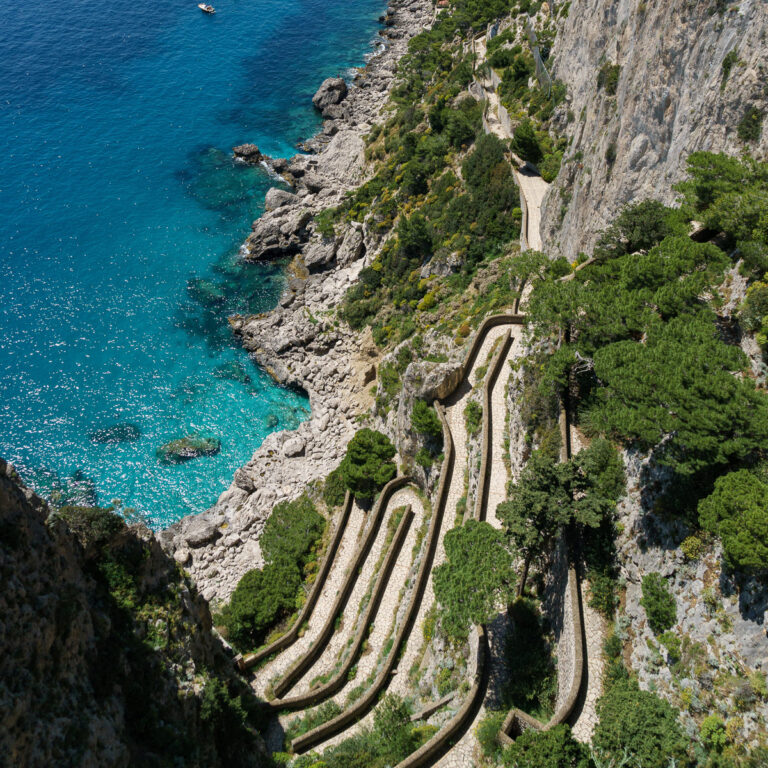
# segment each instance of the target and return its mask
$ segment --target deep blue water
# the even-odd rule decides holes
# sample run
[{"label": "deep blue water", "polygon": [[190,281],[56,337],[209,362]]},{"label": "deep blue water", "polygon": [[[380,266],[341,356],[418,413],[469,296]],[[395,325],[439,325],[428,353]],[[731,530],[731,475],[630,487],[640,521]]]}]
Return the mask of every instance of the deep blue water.
[{"label": "deep blue water", "polygon": [[[107,505],[117,497],[161,526],[209,506],[271,430],[295,427],[308,413],[308,402],[300,395],[275,386],[233,341],[225,324],[228,313],[263,311],[274,306],[283,282],[280,265],[246,266],[238,262],[237,249],[260,211],[270,180],[263,170],[236,166],[229,158],[232,145],[252,140],[270,155],[287,156],[320,125],[310,97],[322,79],[363,63],[385,0],[213,0],[218,14],[205,17],[191,0],[24,0],[4,8],[0,55],[0,455],[16,464],[22,475],[40,491]],[[221,453],[179,465],[163,466],[154,455],[158,445],[187,433],[220,437]],[[139,427],[140,439],[111,444],[93,443],[89,434],[123,421]]]}]

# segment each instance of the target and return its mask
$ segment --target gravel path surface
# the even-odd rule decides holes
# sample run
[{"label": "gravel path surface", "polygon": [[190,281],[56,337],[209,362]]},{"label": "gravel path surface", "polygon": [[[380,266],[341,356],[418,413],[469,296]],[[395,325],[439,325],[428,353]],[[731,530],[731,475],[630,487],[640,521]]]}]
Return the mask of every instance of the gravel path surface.
[{"label": "gravel path surface", "polygon": [[[341,625],[332,636],[322,654],[293,687],[287,696],[293,696],[309,691],[312,680],[319,676],[325,675],[333,670],[343,651],[347,648],[349,640],[354,637],[357,627],[361,601],[372,586],[377,574],[376,567],[380,559],[386,550],[387,525],[395,509],[419,499],[409,488],[396,491],[390,499],[375,538],[343,611]],[[414,506],[414,513],[418,513],[421,508],[420,502],[418,508]],[[420,520],[413,523],[418,527]],[[403,549],[403,553],[410,550]]]}]

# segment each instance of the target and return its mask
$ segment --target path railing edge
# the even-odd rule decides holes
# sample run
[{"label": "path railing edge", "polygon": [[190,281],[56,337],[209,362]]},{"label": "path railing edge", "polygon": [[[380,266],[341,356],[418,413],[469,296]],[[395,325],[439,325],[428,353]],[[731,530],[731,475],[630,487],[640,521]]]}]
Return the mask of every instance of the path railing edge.
[{"label": "path railing edge", "polygon": [[287,648],[298,638],[301,627],[310,617],[319,598],[346,528],[352,508],[354,496],[347,490],[338,523],[327,549],[320,569],[317,574],[311,590],[295,621],[286,633],[268,645],[252,653],[244,655],[238,655],[235,659],[235,664],[240,672],[244,672],[264,659]]},{"label": "path railing edge", "polygon": [[394,667],[398,660],[400,648],[412,629],[418,613],[429,576],[437,546],[446,504],[450,478],[455,454],[452,436],[443,405],[435,400],[434,405],[442,425],[444,457],[442,465],[436,500],[427,537],[427,546],[416,578],[416,582],[403,620],[397,633],[389,654],[373,685],[357,702],[336,717],[292,741],[292,749],[296,752],[304,751],[334,735],[362,717],[375,703],[379,695],[386,686]]},{"label": "path railing edge", "polygon": [[374,505],[368,532],[356,551],[349,569],[337,594],[336,600],[321,631],[311,647],[293,664],[273,687],[274,693],[278,698],[284,695],[309,668],[319,656],[335,630],[336,617],[344,608],[358,577],[358,573],[376,537],[387,503],[396,490],[411,481],[408,476],[399,476],[388,482],[384,487]]},{"label": "path railing edge", "polygon": [[349,671],[357,660],[386,588],[393,568],[414,517],[415,516],[409,504],[405,513],[399,523],[377,576],[374,587],[362,618],[358,623],[351,648],[343,664],[330,680],[318,687],[288,699],[277,699],[269,703],[272,710],[297,710],[313,706],[330,697],[343,688]]}]

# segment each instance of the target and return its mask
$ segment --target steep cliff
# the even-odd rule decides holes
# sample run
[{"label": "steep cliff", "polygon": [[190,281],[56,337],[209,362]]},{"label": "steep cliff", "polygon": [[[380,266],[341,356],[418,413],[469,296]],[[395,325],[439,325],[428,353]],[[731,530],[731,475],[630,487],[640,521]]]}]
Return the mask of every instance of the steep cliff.
[{"label": "steep cliff", "polygon": [[142,527],[128,527],[116,516],[102,510],[67,508],[52,517],[45,503],[22,485],[13,468],[0,460],[0,699],[0,763],[15,766],[186,766],[259,765],[262,759],[257,736],[244,725],[247,700],[227,692],[229,663],[211,632],[208,608],[173,561],[165,556],[151,532]]},{"label": "steep cliff", "polygon": [[747,150],[758,158],[768,154],[768,130],[762,130],[758,138],[743,140],[749,133],[746,123],[738,130],[749,110],[756,109],[751,115],[768,112],[768,4],[754,0],[727,4],[721,0],[695,0],[678,4],[662,0],[572,0],[568,8],[556,6],[558,32],[548,64],[552,78],[562,80],[568,88],[567,102],[558,108],[555,125],[569,138],[570,146],[559,175],[547,197],[542,214],[542,234],[545,250],[551,255],[562,254],[571,260],[594,244],[597,233],[609,223],[626,202],[654,197],[670,204],[676,196],[671,186],[683,178],[687,156],[698,149],[738,155]]}]

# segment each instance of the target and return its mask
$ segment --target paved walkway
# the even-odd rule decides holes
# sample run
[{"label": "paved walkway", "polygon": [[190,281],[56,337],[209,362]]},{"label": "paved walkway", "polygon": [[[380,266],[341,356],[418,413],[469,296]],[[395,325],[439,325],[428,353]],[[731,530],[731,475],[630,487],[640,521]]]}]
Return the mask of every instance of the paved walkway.
[{"label": "paved walkway", "polygon": [[[495,513],[497,505],[506,498],[506,487],[508,479],[507,463],[503,455],[505,442],[507,405],[505,396],[511,372],[510,362],[520,355],[522,350],[521,335],[518,328],[512,327],[513,340],[502,368],[491,392],[491,410],[492,452],[486,511],[486,520],[497,529],[502,525]],[[510,627],[508,617],[504,613],[487,627],[490,653],[490,678],[483,703],[470,726],[457,743],[436,765],[442,768],[467,768],[480,762],[480,749],[475,732],[477,726],[486,715],[486,706],[494,700],[501,680],[506,671],[503,652],[504,638]],[[497,336],[505,333],[509,326],[499,327]]]},{"label": "paved walkway", "polygon": [[[423,510],[421,502],[413,491],[406,487],[395,492],[389,501],[371,549],[367,556],[343,611],[341,624],[332,636],[322,654],[285,696],[294,696],[309,691],[313,680],[317,677],[331,673],[355,634],[362,613],[360,606],[362,600],[372,587],[377,575],[377,566],[386,551],[387,525],[395,509],[408,504],[414,504],[413,510],[417,517],[411,524],[400,559],[409,555],[414,543],[414,529],[420,525],[423,518]],[[391,591],[388,587],[385,599],[379,609],[375,621],[386,612],[385,602],[391,608]],[[327,614],[318,614],[318,620],[325,621]],[[378,625],[383,625],[386,621],[379,621]],[[372,649],[378,647],[371,642]]]},{"label": "paved walkway", "polygon": [[[541,251],[542,247],[541,232],[541,206],[545,195],[550,185],[542,179],[540,175],[525,167],[521,169],[514,167],[514,176],[524,198],[526,213],[526,219],[523,223],[525,239],[529,249]],[[485,112],[485,122],[486,132],[495,135],[506,143],[513,138],[513,133],[506,129],[499,117],[500,100],[490,74],[484,78],[477,77],[483,91],[483,97],[487,104]],[[477,56],[478,67],[486,62],[486,43],[484,38],[474,42],[474,49]]]},{"label": "paved walkway", "polygon": [[305,633],[273,660],[257,671],[251,685],[257,695],[264,698],[267,687],[282,676],[295,661],[307,652],[318,635],[333,604],[357,547],[366,522],[366,513],[354,504],[325,585],[310,618]]}]

